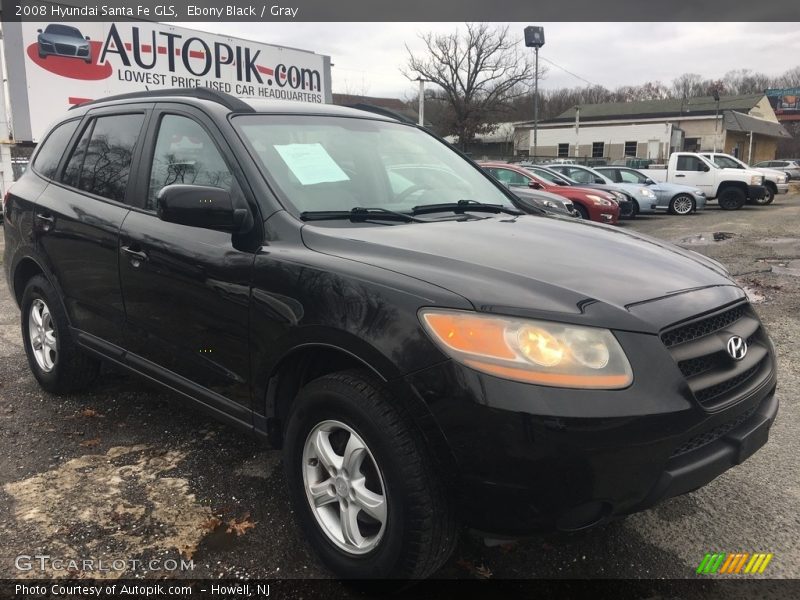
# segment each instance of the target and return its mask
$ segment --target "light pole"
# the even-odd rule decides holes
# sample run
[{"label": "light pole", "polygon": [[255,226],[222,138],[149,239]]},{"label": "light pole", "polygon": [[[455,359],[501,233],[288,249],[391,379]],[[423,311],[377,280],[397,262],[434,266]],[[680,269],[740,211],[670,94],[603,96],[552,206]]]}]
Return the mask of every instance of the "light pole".
[{"label": "light pole", "polygon": [[419,101],[418,120],[418,124],[424,127],[424,84],[426,81],[420,76],[416,79],[419,83]]},{"label": "light pole", "polygon": [[539,74],[538,67],[538,50],[545,44],[544,29],[540,26],[529,26],[524,29],[524,36],[526,47],[534,47],[535,56],[534,93],[534,112],[533,135],[533,160],[535,163],[538,150],[538,78]]},{"label": "light pole", "polygon": [[718,121],[719,113],[720,98],[718,89],[713,89],[713,97],[716,102],[715,121],[714,151],[715,154],[717,150],[718,136],[719,119]]}]

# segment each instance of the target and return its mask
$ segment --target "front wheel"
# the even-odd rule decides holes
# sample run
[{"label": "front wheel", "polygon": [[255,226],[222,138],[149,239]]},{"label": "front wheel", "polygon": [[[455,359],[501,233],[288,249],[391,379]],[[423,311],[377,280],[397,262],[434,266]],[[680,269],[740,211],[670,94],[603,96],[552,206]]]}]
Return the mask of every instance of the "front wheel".
[{"label": "front wheel", "polygon": [[718,203],[721,209],[726,210],[736,210],[741,208],[746,202],[746,196],[743,190],[736,187],[727,187],[719,194]]},{"label": "front wheel", "polygon": [[340,577],[360,579],[383,578],[425,578],[437,570],[453,552],[456,539],[455,520],[440,479],[434,471],[431,457],[421,436],[409,418],[404,415],[384,385],[365,372],[350,371],[323,376],[302,388],[291,410],[285,432],[284,461],[288,486],[299,524],[324,563]]},{"label": "front wheel", "polygon": [[671,199],[669,206],[669,213],[677,215],[689,215],[694,209],[694,200],[689,195],[681,194]]},{"label": "front wheel", "polygon": [[588,211],[585,207],[578,203],[573,202],[574,207],[576,210],[580,219],[589,220],[590,216]]},{"label": "front wheel", "polygon": [[772,203],[775,197],[775,190],[771,186],[767,185],[765,188],[765,196],[762,198],[753,200],[753,204],[764,206]]}]

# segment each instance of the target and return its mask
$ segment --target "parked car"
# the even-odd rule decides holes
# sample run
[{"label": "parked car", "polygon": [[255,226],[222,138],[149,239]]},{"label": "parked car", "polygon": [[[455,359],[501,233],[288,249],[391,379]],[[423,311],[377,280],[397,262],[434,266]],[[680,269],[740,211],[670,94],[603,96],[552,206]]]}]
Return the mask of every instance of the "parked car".
[{"label": "parked car", "polygon": [[[745,294],[720,263],[662,241],[583,220],[521,214],[510,191],[424,128],[389,117],[338,106],[237,98],[206,88],[132,93],[80,105],[58,120],[37,146],[30,167],[5,196],[4,269],[11,294],[20,307],[22,342],[33,377],[50,394],[72,393],[91,385],[103,359],[181,395],[197,408],[281,447],[292,512],[313,549],[337,575],[347,578],[423,578],[447,561],[458,539],[459,522],[499,538],[545,529],[582,530],[701,487],[763,447],[778,409],[774,347]],[[400,177],[391,172],[400,157],[405,167]],[[18,443],[45,443],[29,436]]]},{"label": "parked car", "polygon": [[544,193],[562,198],[563,202],[569,202],[575,216],[603,223],[613,224],[617,223],[619,216],[619,206],[614,197],[601,191],[584,188],[555,185],[534,175],[530,170],[517,165],[500,162],[485,161],[479,163],[482,168],[507,186],[518,196]]},{"label": "parked car", "polygon": [[695,187],[703,191],[708,199],[717,199],[721,210],[738,210],[748,201],[757,202],[765,197],[764,177],[762,173],[753,170],[721,168],[712,161],[698,153],[688,152],[673,152],[666,168],[652,168],[640,171],[657,182],[679,183]]},{"label": "parked car", "polygon": [[788,175],[784,172],[779,170],[762,167],[751,167],[739,159],[729,154],[708,152],[701,152],[701,155],[715,163],[718,167],[725,168],[754,170],[764,174],[765,197],[754,202],[758,204],[771,204],[775,196],[788,193]]},{"label": "parked car", "polygon": [[628,194],[633,204],[633,215],[655,213],[653,206],[657,201],[657,196],[646,185],[623,182],[618,183],[613,181],[594,168],[581,165],[554,164],[548,168],[567,176],[576,181],[581,185],[592,187],[597,186],[604,186],[600,189],[605,189],[610,186]]},{"label": "parked car", "polygon": [[58,23],[58,24],[48,24],[44,30],[38,28],[37,45],[39,58],[44,59],[51,55],[82,59],[89,64],[92,59],[89,37],[84,37],[78,29],[71,26]]},{"label": "parked car", "polygon": [[596,190],[567,185],[557,185],[542,178],[534,173],[531,168],[499,162],[481,162],[481,166],[499,180],[507,184],[513,192],[517,193],[523,190],[539,190],[558,195],[572,202],[578,215],[582,218],[603,223],[615,224],[619,219],[620,207],[615,197],[608,193]]},{"label": "parked car", "polygon": [[501,181],[517,198],[516,206],[521,210],[528,213],[542,211],[556,216],[576,218],[581,217],[571,201],[558,195],[534,188],[513,186]]},{"label": "parked car", "polygon": [[763,161],[755,164],[754,168],[767,168],[779,170],[785,172],[788,176],[790,180],[800,180],[800,159],[776,159],[778,160]]},{"label": "parked car", "polygon": [[704,210],[706,202],[705,194],[701,190],[688,186],[663,182],[657,183],[649,177],[636,169],[625,167],[596,167],[597,171],[615,183],[633,183],[647,186],[656,196],[656,201],[650,206],[656,210],[664,210],[676,215],[686,215],[699,210]]}]

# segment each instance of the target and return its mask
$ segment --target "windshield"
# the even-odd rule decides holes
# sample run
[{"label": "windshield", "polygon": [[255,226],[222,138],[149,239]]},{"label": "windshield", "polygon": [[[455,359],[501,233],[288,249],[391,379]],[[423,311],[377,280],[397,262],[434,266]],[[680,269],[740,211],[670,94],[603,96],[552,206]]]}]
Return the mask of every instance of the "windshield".
[{"label": "windshield", "polygon": [[72,27],[67,26],[58,24],[51,24],[46,27],[45,32],[50,34],[81,38],[82,39],[80,32],[76,29]]},{"label": "windshield", "polygon": [[731,158],[726,157],[718,155],[714,157],[714,161],[719,167],[726,168],[730,168],[739,169],[743,168],[743,164]]},{"label": "windshield", "polygon": [[552,184],[559,185],[568,185],[566,186],[578,185],[578,182],[565,175],[542,168],[534,168],[530,169],[533,173]]},{"label": "windshield", "polygon": [[366,207],[402,212],[409,212],[422,206],[466,200],[515,208],[510,200],[481,172],[444,144],[417,128],[397,123],[357,118],[296,115],[260,115],[238,115],[233,122],[260,161],[268,178],[278,189],[283,199],[301,213],[324,211],[350,211],[355,208]]}]

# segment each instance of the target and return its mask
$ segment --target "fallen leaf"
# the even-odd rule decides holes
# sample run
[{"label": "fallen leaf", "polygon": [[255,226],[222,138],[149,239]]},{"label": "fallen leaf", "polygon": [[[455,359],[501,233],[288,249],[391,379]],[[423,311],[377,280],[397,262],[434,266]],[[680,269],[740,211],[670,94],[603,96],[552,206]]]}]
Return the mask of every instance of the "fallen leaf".
[{"label": "fallen leaf", "polygon": [[85,440],[81,442],[80,441],[80,446],[88,448],[92,448],[97,447],[100,443],[101,442],[100,438],[94,438],[92,439]]},{"label": "fallen leaf", "polygon": [[190,544],[179,548],[179,552],[182,557],[187,560],[192,560],[194,555],[197,550],[197,544]]},{"label": "fallen leaf", "polygon": [[484,565],[477,566],[469,560],[461,559],[455,563],[460,567],[468,571],[472,575],[479,578],[486,579],[493,577],[490,569]]},{"label": "fallen leaf", "polygon": [[220,519],[215,516],[213,516],[200,525],[201,529],[211,532],[218,528],[222,523]]},{"label": "fallen leaf", "polygon": [[492,577],[492,572],[487,566],[481,565],[475,569],[475,575],[479,577],[484,579],[488,579]]},{"label": "fallen leaf", "polygon": [[246,513],[240,520],[235,519],[231,519],[228,524],[227,533],[235,533],[237,537],[243,535],[247,530],[255,527],[256,523],[250,520],[250,514]]}]

